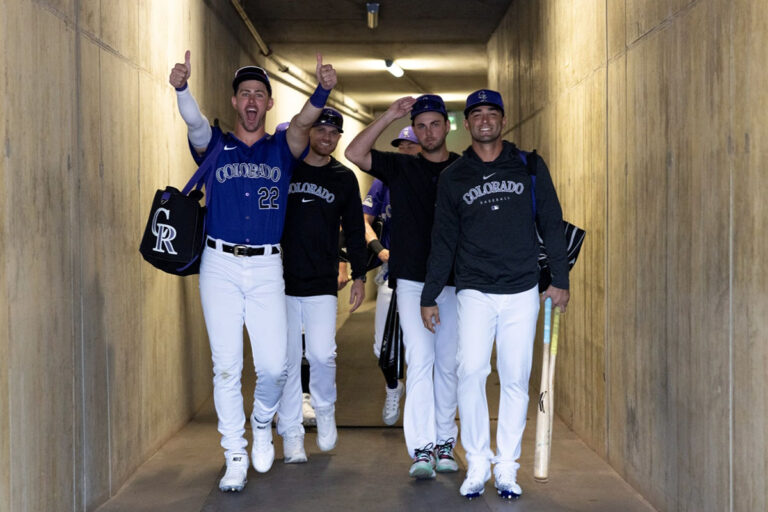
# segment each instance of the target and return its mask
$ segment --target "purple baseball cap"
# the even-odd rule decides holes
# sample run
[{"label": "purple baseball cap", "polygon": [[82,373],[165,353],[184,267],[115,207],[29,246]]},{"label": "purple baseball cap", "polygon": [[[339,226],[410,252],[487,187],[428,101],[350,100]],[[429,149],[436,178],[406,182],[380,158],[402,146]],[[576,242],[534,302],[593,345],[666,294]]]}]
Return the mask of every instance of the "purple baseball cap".
[{"label": "purple baseball cap", "polygon": [[278,124],[275,129],[275,133],[276,133],[287,130],[290,124],[290,122],[283,122],[279,124]]},{"label": "purple baseball cap", "polygon": [[391,141],[391,145],[394,147],[398,147],[401,141],[409,141],[419,145],[419,140],[414,134],[411,126],[406,126],[401,130],[396,138]]},{"label": "purple baseball cap", "polygon": [[504,107],[502,98],[499,92],[487,89],[481,89],[472,93],[467,97],[466,104],[464,111],[465,118],[468,117],[469,112],[473,109],[480,106],[492,106],[498,108],[504,116]]},{"label": "purple baseball cap", "polygon": [[413,105],[410,115],[412,121],[419,114],[432,111],[437,112],[443,115],[446,120],[447,118],[447,111],[443,99],[438,95],[430,94],[426,94],[418,97]]},{"label": "purple baseball cap", "polygon": [[260,81],[265,84],[270,98],[272,94],[272,89],[267,72],[263,68],[256,66],[246,66],[238,69],[235,74],[232,84],[234,93],[237,93],[238,86],[241,82],[249,80],[255,80]]}]

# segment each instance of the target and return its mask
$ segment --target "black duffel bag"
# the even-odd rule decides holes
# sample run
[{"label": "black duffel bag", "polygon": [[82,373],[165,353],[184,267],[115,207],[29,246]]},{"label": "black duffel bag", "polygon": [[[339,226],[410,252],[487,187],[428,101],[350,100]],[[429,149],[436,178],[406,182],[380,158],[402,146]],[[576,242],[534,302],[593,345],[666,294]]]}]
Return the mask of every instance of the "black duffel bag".
[{"label": "black duffel bag", "polygon": [[[145,260],[162,271],[176,275],[185,276],[199,273],[200,261],[206,238],[205,220],[207,205],[210,198],[210,188],[213,167],[223,146],[220,140],[202,163],[182,191],[170,186],[156,192],[139,250]],[[206,206],[201,205],[200,200],[203,196],[201,188],[204,184],[206,188]]]}]

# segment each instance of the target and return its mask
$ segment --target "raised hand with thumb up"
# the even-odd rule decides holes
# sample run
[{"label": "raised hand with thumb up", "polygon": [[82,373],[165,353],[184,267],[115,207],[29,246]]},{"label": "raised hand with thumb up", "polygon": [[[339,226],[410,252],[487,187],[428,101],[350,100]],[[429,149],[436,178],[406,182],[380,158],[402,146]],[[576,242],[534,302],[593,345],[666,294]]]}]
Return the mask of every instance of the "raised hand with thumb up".
[{"label": "raised hand with thumb up", "polygon": [[321,87],[327,91],[333,89],[337,83],[337,77],[336,72],[332,65],[328,64],[323,64],[322,55],[318,52],[317,55],[316,76]]},{"label": "raised hand with thumb up", "polygon": [[188,49],[185,53],[185,59],[184,63],[176,63],[172,69],[169,78],[169,83],[177,89],[181,89],[185,87],[189,78],[191,75],[191,66],[190,59],[191,53]]}]

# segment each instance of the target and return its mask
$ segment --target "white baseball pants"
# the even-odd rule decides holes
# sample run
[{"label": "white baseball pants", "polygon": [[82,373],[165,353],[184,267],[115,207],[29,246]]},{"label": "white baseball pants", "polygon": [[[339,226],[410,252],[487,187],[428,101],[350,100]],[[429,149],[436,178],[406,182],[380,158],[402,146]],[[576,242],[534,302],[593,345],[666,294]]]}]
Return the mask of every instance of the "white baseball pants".
[{"label": "white baseball pants", "polygon": [[421,319],[420,299],[424,283],[398,279],[396,289],[398,310],[403,331],[407,365],[406,392],[403,421],[404,434],[409,455],[413,457],[416,449],[421,448],[430,443],[436,444],[457,436],[458,430],[455,419],[457,403],[457,376],[456,371],[457,325],[455,287],[445,287],[437,298],[441,323],[434,334],[425,328]]},{"label": "white baseball pants", "polygon": [[377,292],[375,315],[374,336],[373,352],[377,359],[380,357],[383,337],[387,316],[393,292],[393,291],[388,285],[388,280],[384,280],[383,284],[378,285]]},{"label": "white baseball pants", "polygon": [[[525,427],[528,401],[528,389],[539,304],[538,288],[534,287],[528,291],[515,294],[488,294],[468,289],[461,290],[457,295],[458,309],[458,400],[462,431],[461,438],[469,466],[490,474],[490,464],[494,462],[498,469],[507,468],[517,470],[523,432]],[[501,387],[496,439],[497,453],[495,457],[490,447],[490,428],[486,389],[486,380],[491,371],[490,360],[495,337],[497,353],[497,368]]]},{"label": "white baseball pants", "polygon": [[245,451],[247,444],[244,436],[245,416],[241,386],[241,377],[243,366],[243,324],[247,329],[250,339],[257,382],[254,394],[253,414],[259,422],[270,422],[277,408],[285,380],[287,340],[286,313],[282,262],[280,254],[245,257],[238,257],[206,246],[202,257],[199,282],[202,306],[210,343],[213,363],[214,402],[218,418],[218,429],[222,436],[221,444],[227,454]]},{"label": "white baseball pants", "polygon": [[305,333],[306,355],[310,365],[310,381],[309,385],[312,405],[316,408],[322,408],[335,404],[337,396],[336,383],[336,335],[337,297],[332,295],[320,295],[307,297],[286,296],[288,323],[288,351],[287,378],[278,409],[277,434],[284,435],[297,431],[303,432],[301,373],[302,347],[302,325]]}]

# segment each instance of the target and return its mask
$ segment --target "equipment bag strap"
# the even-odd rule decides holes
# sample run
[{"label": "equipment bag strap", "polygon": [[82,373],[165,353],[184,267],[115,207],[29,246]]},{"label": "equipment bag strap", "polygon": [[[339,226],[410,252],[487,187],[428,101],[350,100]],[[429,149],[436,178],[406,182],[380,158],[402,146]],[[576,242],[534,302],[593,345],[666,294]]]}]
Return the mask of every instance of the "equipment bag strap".
[{"label": "equipment bag strap", "polygon": [[535,221],[537,212],[536,203],[535,191],[537,167],[537,158],[538,156],[536,150],[529,152],[525,152],[519,149],[517,149],[519,156],[525,165],[528,173],[531,178],[531,192],[533,211],[534,222]]},{"label": "equipment bag strap", "polygon": [[206,208],[209,204],[210,198],[210,191],[214,174],[212,171],[218,157],[224,146],[224,135],[222,134],[218,139],[215,145],[208,154],[200,165],[198,169],[185,186],[182,191],[182,195],[188,195],[192,189],[199,190],[204,184],[206,192],[205,197]]}]

